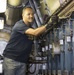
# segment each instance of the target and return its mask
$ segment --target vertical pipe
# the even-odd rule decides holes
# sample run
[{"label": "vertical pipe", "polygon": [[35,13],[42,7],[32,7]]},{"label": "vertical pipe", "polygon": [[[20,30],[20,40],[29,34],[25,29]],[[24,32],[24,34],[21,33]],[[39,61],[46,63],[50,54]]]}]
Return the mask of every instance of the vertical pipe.
[{"label": "vertical pipe", "polygon": [[43,23],[43,19],[41,13],[37,4],[36,0],[33,0],[34,5],[38,16],[41,23],[42,25]]},{"label": "vertical pipe", "polygon": [[[73,56],[72,63],[73,61],[72,65],[73,71],[73,75],[74,75],[74,49],[73,52]],[[74,48],[74,18],[73,21],[73,40],[72,38],[73,44],[73,50]]]},{"label": "vertical pipe", "polygon": [[72,64],[73,52],[73,48],[72,50],[73,44],[72,46],[73,40],[72,42],[73,34],[73,23],[72,25],[73,20],[71,20],[73,19],[69,20],[69,22],[70,34],[71,41],[70,42],[70,57],[69,55],[70,59],[69,57],[70,61],[70,74],[72,74]]},{"label": "vertical pipe", "polygon": [[62,22],[62,25],[59,30],[59,34],[60,44],[60,52],[61,50],[60,57],[60,62],[61,66],[60,64],[61,70],[61,75],[63,75],[65,68],[65,24],[64,26]]},{"label": "vertical pipe", "polygon": [[53,75],[53,65],[54,67],[53,60],[52,49],[53,51],[52,47],[53,37],[53,31],[50,31],[50,47],[49,45],[50,49],[50,65],[51,69],[50,67],[51,71],[51,75]]},{"label": "vertical pipe", "polygon": [[50,69],[50,56],[51,58],[50,54],[51,56],[50,51],[49,45],[50,41],[50,34],[48,34],[47,37],[47,43],[48,47],[47,54],[47,75],[50,75],[51,74]]},{"label": "vertical pipe", "polygon": [[8,4],[9,4],[13,6],[18,6],[22,4],[22,0],[8,0]]},{"label": "vertical pipe", "polygon": [[68,75],[67,74],[69,75],[69,56],[68,45],[67,40],[67,36],[69,33],[68,26],[68,22],[66,22],[65,25],[66,25],[65,30],[65,70],[64,74]]},{"label": "vertical pipe", "polygon": [[34,4],[33,6],[32,0],[29,0],[29,3],[32,8],[33,9],[35,13],[34,14],[35,19],[38,26],[38,28],[41,24],[39,20],[36,12],[35,11]]},{"label": "vertical pipe", "polygon": [[66,45],[65,50],[66,48],[65,52],[66,50],[65,55],[66,58],[65,59],[66,64],[65,62],[66,70],[68,71],[69,75],[71,75],[72,71],[72,54],[73,56],[72,51],[72,47],[71,49],[72,45],[71,47],[72,39],[70,30],[71,28],[70,18],[67,22],[66,29]]}]

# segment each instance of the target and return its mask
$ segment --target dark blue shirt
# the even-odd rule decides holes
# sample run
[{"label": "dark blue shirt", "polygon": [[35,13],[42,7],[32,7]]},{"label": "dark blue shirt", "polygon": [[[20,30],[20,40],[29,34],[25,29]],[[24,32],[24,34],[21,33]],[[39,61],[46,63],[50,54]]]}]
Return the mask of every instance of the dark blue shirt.
[{"label": "dark blue shirt", "polygon": [[31,35],[29,35],[25,34],[25,31],[29,28],[31,28],[29,26],[25,25],[25,23],[21,20],[17,22],[14,26],[12,30],[11,36],[9,41],[5,49],[3,54],[4,56],[15,60],[21,62],[27,63],[29,56],[30,53],[32,49],[33,40],[33,36]]}]

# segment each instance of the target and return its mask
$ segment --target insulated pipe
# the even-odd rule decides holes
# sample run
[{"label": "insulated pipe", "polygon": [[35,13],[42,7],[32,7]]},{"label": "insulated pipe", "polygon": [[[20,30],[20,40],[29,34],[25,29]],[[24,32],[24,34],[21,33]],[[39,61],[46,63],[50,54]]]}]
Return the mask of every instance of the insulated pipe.
[{"label": "insulated pipe", "polygon": [[48,7],[46,0],[43,0],[43,2],[44,2],[46,7],[45,10],[47,10],[47,11],[50,17],[51,15],[51,13]]},{"label": "insulated pipe", "polygon": [[38,16],[41,23],[42,25],[43,23],[43,21],[41,13],[37,4],[36,0],[33,0],[34,5]]},{"label": "insulated pipe", "polygon": [[34,14],[35,19],[38,26],[38,28],[41,24],[35,11],[34,5],[33,4],[31,0],[29,0],[29,3],[32,8],[33,9],[35,13]]},{"label": "insulated pipe", "polygon": [[21,16],[21,11],[22,7],[21,9],[23,0],[8,0],[7,4],[8,3],[7,9],[5,13],[6,17],[6,24],[9,25],[14,25],[16,21],[20,20]]},{"label": "insulated pipe", "polygon": [[12,6],[18,6],[22,4],[22,0],[8,0],[8,4],[10,4]]},{"label": "insulated pipe", "polygon": [[19,19],[20,21],[21,16],[21,12],[22,8],[17,8],[9,7],[8,5],[6,12],[5,11],[6,19],[6,24],[9,25],[14,25]]}]

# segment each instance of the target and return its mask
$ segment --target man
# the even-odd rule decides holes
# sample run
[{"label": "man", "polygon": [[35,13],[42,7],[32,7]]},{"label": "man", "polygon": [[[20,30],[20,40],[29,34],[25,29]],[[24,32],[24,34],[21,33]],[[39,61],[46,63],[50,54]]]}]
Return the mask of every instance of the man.
[{"label": "man", "polygon": [[34,29],[31,27],[31,24],[34,20],[34,13],[31,7],[25,7],[24,9],[23,7],[22,16],[22,20],[21,20],[17,22],[16,23],[13,28],[12,31],[10,39],[3,53],[4,57],[3,63],[4,75],[26,75],[26,64],[28,61],[29,55],[31,51],[33,42],[33,38],[31,37],[36,36],[37,36],[43,33],[48,28],[47,25],[42,26],[38,28]]}]

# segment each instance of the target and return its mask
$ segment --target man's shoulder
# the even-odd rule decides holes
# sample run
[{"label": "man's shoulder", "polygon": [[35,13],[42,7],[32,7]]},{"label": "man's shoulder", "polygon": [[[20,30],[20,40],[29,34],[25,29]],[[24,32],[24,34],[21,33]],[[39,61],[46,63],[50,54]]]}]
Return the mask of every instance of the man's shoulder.
[{"label": "man's shoulder", "polygon": [[13,27],[13,30],[15,30],[23,28],[26,26],[24,22],[22,21],[24,20],[21,20],[17,21]]},{"label": "man's shoulder", "polygon": [[26,24],[22,21],[24,20],[20,20],[16,22],[14,26],[15,27],[20,27],[25,25]]},{"label": "man's shoulder", "polygon": [[20,20],[16,22],[15,25],[18,24],[23,24],[23,20]]}]

